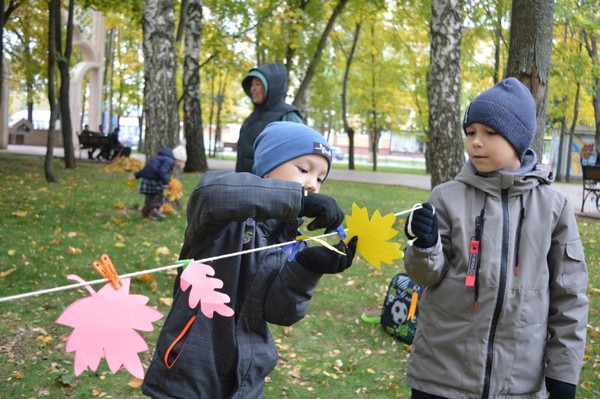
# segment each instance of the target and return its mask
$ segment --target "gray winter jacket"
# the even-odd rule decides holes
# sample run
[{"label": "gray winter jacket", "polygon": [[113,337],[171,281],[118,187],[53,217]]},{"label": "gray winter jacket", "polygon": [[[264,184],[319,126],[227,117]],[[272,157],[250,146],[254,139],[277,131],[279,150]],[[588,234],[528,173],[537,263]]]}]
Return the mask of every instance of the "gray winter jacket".
[{"label": "gray winter jacket", "polygon": [[[233,317],[224,317],[216,313],[212,319],[205,317],[199,309],[190,309],[188,303],[189,291],[181,292],[178,278],[175,285],[174,303],[161,331],[153,358],[142,387],[144,394],[156,398],[214,399],[227,398],[263,398],[264,378],[276,367],[277,351],[266,323],[289,326],[302,319],[321,275],[313,273],[294,261],[287,262],[285,253],[279,248],[272,248],[210,262],[215,271],[215,277],[223,281],[223,288],[217,291],[228,294],[232,301],[228,305],[236,311]],[[264,179],[248,173],[208,171],[190,196],[187,215],[188,225],[180,259],[200,259],[248,250],[294,240],[301,222],[298,216],[301,206],[303,189],[300,184],[273,179]],[[167,358],[171,368],[166,366],[165,355],[176,340]],[[190,328],[186,329],[188,322],[192,323]]]},{"label": "gray winter jacket", "polygon": [[[428,201],[434,205],[439,223],[439,240],[433,248],[407,247],[404,259],[406,269],[413,279],[427,288],[420,302],[418,326],[408,366],[407,383],[413,389],[448,398],[546,398],[544,376],[572,384],[578,383],[584,352],[588,311],[586,264],[573,209],[564,195],[551,189],[552,175],[543,165],[529,164],[530,171],[522,175],[502,172],[479,174],[469,161],[454,180],[434,188]],[[480,249],[480,264],[476,285],[465,285],[471,241],[476,231],[475,221],[485,207]],[[535,163],[535,154],[530,151],[525,159]]]}]

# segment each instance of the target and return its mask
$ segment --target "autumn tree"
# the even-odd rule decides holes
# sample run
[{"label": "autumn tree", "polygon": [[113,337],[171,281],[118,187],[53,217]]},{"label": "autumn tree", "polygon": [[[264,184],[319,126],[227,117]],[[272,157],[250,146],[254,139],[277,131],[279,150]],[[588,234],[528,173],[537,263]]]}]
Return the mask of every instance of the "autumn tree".
[{"label": "autumn tree", "polygon": [[176,70],[176,65],[174,45],[174,0],[144,0],[144,6],[142,22],[143,32],[143,45],[145,79],[144,92],[144,99],[146,120],[145,151],[147,157],[152,157],[157,154],[159,150],[165,147],[173,147],[178,144],[179,130],[179,120],[175,78]]},{"label": "autumn tree", "polygon": [[54,139],[56,115],[55,75],[55,58],[56,54],[55,47],[56,43],[55,36],[60,34],[60,31],[57,32],[58,25],[53,22],[58,18],[55,14],[60,11],[59,0],[50,0],[48,4],[48,62],[47,66],[48,72],[48,84],[47,89],[48,99],[50,106],[50,120],[47,137],[47,145],[44,165],[45,177],[47,182],[57,182],[53,167],[53,157]]},{"label": "autumn tree", "polygon": [[66,168],[76,168],[76,162],[74,152],[73,134],[71,122],[70,101],[69,91],[70,87],[70,64],[73,47],[73,23],[75,7],[75,0],[69,0],[68,5],[65,37],[63,50],[63,43],[61,27],[61,10],[60,1],[56,1],[52,0],[51,5],[54,9],[52,14],[54,19],[49,22],[54,25],[54,49],[57,55],[56,62],[58,66],[60,77],[60,82],[58,102],[60,110],[61,124],[61,129],[64,151],[64,162]]},{"label": "autumn tree", "polygon": [[430,85],[429,98],[429,143],[427,155],[431,176],[431,186],[434,187],[442,183],[453,179],[460,170],[464,162],[464,150],[460,111],[460,54],[462,34],[461,16],[462,12],[460,0],[432,0],[431,35]]},{"label": "autumn tree", "polygon": [[183,86],[184,129],[188,159],[185,166],[185,172],[205,172],[208,168],[206,158],[203,134],[203,123],[199,97],[200,85],[200,67],[199,62],[202,14],[202,4],[201,0],[188,0],[186,5],[185,52],[184,61]]},{"label": "autumn tree", "polygon": [[507,63],[506,76],[515,76],[529,88],[534,98],[536,106],[537,132],[532,143],[533,150],[538,154],[543,154],[543,143],[546,127],[546,110],[548,91],[549,75],[551,67],[551,62],[554,16],[554,0],[513,0],[512,5],[509,57]]}]

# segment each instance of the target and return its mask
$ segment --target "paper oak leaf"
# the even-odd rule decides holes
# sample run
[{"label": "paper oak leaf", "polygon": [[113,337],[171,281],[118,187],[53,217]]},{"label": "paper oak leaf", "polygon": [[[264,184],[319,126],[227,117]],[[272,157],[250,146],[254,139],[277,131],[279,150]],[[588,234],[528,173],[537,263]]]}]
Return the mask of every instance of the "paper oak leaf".
[{"label": "paper oak leaf", "polygon": [[[75,352],[74,364],[75,374],[79,375],[88,367],[92,372],[97,369],[103,354],[112,373],[116,373],[122,365],[127,371],[137,378],[144,379],[144,369],[137,353],[149,350],[145,340],[134,330],[153,331],[153,322],[163,317],[160,312],[146,305],[149,298],[142,295],[129,295],[130,279],[124,278],[120,289],[115,289],[111,284],[107,284],[96,293],[90,286],[85,286],[91,295],[73,302],[59,317],[56,323],[72,327],[74,331],[69,335],[66,345],[66,352]],[[68,275],[69,279],[84,282],[81,278],[75,275]]]},{"label": "paper oak leaf", "polygon": [[352,214],[346,216],[346,223],[348,227],[346,233],[348,238],[344,241],[348,242],[353,236],[358,236],[357,251],[361,253],[365,260],[376,268],[380,270],[380,261],[391,265],[395,259],[402,259],[404,253],[400,248],[400,243],[392,242],[388,242],[399,232],[392,227],[396,218],[393,212],[382,217],[379,211],[375,210],[370,220],[367,208],[360,208],[353,202],[352,209]]},{"label": "paper oak leaf", "polygon": [[209,318],[213,318],[214,311],[225,317],[231,317],[235,311],[225,304],[230,302],[230,297],[226,294],[216,291],[216,289],[222,288],[223,284],[222,280],[212,277],[215,273],[214,269],[210,266],[199,262],[191,262],[186,267],[181,276],[180,283],[181,289],[185,292],[191,286],[189,297],[189,305],[192,309],[197,307],[199,303],[203,314]]}]

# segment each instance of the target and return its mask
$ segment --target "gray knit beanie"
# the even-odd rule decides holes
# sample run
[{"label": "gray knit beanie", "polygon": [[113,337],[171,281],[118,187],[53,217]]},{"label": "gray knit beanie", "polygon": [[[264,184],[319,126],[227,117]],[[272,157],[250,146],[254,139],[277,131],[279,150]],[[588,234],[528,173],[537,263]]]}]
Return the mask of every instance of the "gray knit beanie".
[{"label": "gray knit beanie", "polygon": [[488,126],[504,137],[515,149],[520,161],[533,140],[536,130],[536,106],[532,95],[527,87],[514,77],[510,77],[499,82],[493,87],[479,95],[467,108],[463,121],[463,129],[466,134],[466,127],[474,123],[478,123]]}]

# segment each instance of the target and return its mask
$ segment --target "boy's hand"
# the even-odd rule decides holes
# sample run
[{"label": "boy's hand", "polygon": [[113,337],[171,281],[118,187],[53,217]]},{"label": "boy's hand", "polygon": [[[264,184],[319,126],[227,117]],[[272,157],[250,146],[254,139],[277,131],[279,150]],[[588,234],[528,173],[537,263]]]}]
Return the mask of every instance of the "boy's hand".
[{"label": "boy's hand", "polygon": [[335,245],[336,248],[346,254],[346,257],[323,246],[314,247],[310,247],[301,251],[296,255],[295,260],[307,269],[315,273],[328,274],[333,274],[342,272],[351,266],[355,254],[358,237],[354,236],[347,244],[342,241]]},{"label": "boy's hand", "polygon": [[325,234],[333,231],[342,224],[344,218],[344,214],[337,204],[335,200],[331,197],[310,192],[307,192],[307,195],[303,197],[303,202],[299,216],[305,216],[313,218],[315,219],[307,226],[308,230],[313,230],[325,228]]},{"label": "boy's hand", "polygon": [[429,248],[435,245],[438,239],[438,225],[437,216],[435,213],[435,208],[428,202],[422,204],[422,208],[413,211],[409,216],[406,222],[404,232],[409,239],[414,240],[414,245],[423,248]]}]

